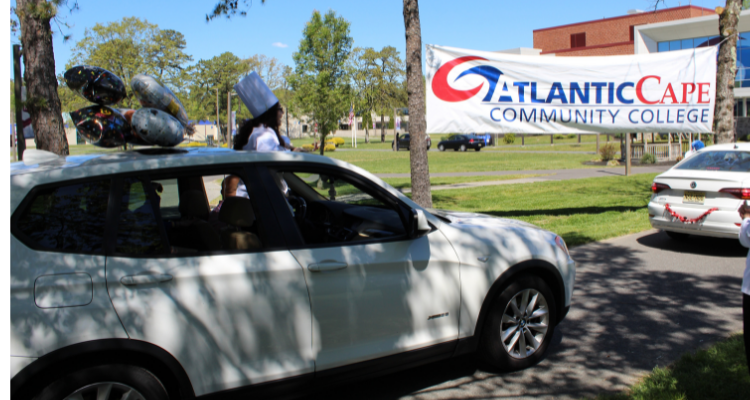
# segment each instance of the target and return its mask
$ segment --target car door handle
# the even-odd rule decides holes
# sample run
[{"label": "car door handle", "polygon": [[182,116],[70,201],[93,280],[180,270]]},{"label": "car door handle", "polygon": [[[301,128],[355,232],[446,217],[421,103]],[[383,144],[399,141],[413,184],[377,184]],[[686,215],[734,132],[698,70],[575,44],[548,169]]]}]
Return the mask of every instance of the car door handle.
[{"label": "car door handle", "polygon": [[308,269],[312,272],[317,272],[334,271],[344,269],[348,267],[347,263],[338,262],[322,262],[320,263],[316,263],[308,265]]},{"label": "car door handle", "polygon": [[130,286],[138,285],[153,284],[171,281],[174,278],[168,274],[140,274],[136,275],[125,276],[120,279],[120,281],[123,285]]}]

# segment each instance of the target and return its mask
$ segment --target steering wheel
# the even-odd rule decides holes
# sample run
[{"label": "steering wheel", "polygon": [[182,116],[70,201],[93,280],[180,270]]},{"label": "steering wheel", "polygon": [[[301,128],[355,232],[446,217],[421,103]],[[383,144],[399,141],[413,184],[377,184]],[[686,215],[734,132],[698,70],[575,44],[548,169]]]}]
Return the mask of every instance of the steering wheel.
[{"label": "steering wheel", "polygon": [[289,196],[288,200],[290,204],[294,210],[294,215],[295,219],[298,223],[298,224],[303,222],[305,218],[307,210],[307,206],[306,202],[303,197],[295,196]]}]

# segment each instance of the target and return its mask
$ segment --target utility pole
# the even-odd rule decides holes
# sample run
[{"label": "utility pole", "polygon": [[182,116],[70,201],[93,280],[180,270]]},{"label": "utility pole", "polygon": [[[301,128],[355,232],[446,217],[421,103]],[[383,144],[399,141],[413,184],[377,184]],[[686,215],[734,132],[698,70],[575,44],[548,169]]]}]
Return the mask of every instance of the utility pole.
[{"label": "utility pole", "polygon": [[23,131],[22,108],[22,80],[20,59],[22,55],[22,51],[20,45],[13,45],[14,69],[15,118],[16,127],[17,153],[18,162],[22,160],[25,149],[25,139]]},{"label": "utility pole", "polygon": [[625,137],[625,150],[626,154],[625,159],[626,164],[625,165],[625,175],[628,176],[630,175],[631,163],[631,134],[626,132]]},{"label": "utility pole", "polygon": [[219,97],[218,86],[216,89],[216,122],[217,134],[219,143],[221,143],[223,140],[220,129],[219,114]]},{"label": "utility pole", "polygon": [[227,138],[228,148],[232,149],[232,141],[233,141],[231,128],[231,89],[227,94]]}]

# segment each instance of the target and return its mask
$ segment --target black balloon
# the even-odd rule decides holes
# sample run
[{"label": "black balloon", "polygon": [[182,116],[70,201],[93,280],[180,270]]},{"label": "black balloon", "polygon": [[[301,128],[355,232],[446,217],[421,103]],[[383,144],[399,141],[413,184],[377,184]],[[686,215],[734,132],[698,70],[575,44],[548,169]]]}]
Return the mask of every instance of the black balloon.
[{"label": "black balloon", "polygon": [[126,96],[126,87],[122,80],[117,76],[111,72],[99,67],[82,65],[74,67],[65,72],[64,78],[68,87],[80,96],[89,101],[102,105],[110,105],[115,104],[121,100]]},{"label": "black balloon", "polygon": [[134,141],[132,130],[130,125],[123,116],[123,115],[109,107],[97,105],[77,110],[70,113],[71,118],[79,134],[85,139],[95,145],[102,147],[116,147],[121,146],[125,143]]}]

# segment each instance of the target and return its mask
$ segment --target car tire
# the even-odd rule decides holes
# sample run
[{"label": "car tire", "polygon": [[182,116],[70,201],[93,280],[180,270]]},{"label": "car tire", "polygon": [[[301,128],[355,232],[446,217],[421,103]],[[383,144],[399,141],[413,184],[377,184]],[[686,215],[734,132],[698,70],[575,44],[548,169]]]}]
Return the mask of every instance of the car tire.
[{"label": "car tire", "polygon": [[[145,369],[129,365],[113,364],[93,367],[75,371],[64,375],[44,388],[34,399],[39,400],[56,400],[74,398],[120,399],[124,398],[148,400],[169,400],[169,395],[161,382],[151,373]],[[130,396],[125,395],[130,391]],[[105,398],[104,393],[109,393]]]},{"label": "car tire", "polygon": [[[508,284],[494,300],[482,330],[480,342],[480,357],[493,367],[503,371],[512,371],[524,369],[536,364],[542,359],[552,339],[557,318],[555,298],[548,286],[541,278],[532,276],[521,276]],[[517,330],[520,326],[523,334]]]},{"label": "car tire", "polygon": [[478,147],[474,149],[476,150],[475,151],[479,152],[479,151],[482,149]]},{"label": "car tire", "polygon": [[460,147],[460,151],[465,152],[467,149],[466,145],[463,145],[463,143]]},{"label": "car tire", "polygon": [[670,231],[664,231],[670,239],[677,241],[685,241],[689,238],[689,234]]},{"label": "car tire", "polygon": [[430,146],[428,145],[426,149],[428,152],[430,150]]},{"label": "car tire", "polygon": [[438,150],[442,152],[443,151],[445,151],[445,149],[444,145],[440,144],[438,146]]}]

